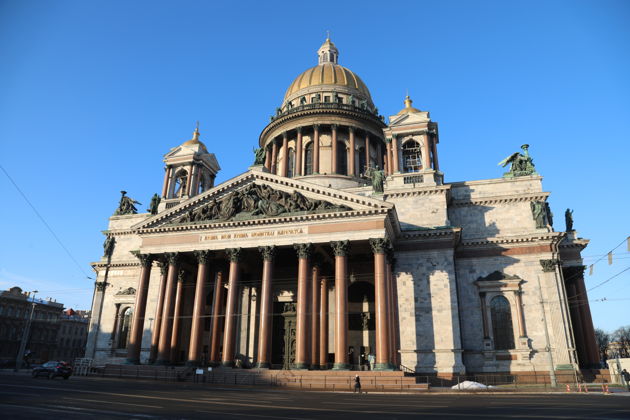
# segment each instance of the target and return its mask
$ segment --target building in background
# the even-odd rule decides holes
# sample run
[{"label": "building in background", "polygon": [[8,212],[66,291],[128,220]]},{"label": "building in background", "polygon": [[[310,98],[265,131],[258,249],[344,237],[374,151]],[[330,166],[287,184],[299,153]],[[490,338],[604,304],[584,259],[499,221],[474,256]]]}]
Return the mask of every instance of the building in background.
[{"label": "building in background", "polygon": [[[579,238],[567,213],[567,231],[555,231],[546,193],[526,145],[520,150],[497,151],[497,160],[512,151],[502,164],[511,168],[499,178],[447,183],[438,161],[439,129],[428,113],[414,107],[408,96],[401,110],[386,118],[380,115],[364,82],[353,72],[338,64],[339,51],[328,38],[317,52],[318,63],[296,77],[259,138],[254,163],[244,173],[216,186],[214,181],[220,166],[195,131],[192,138],[167,152],[161,196],[154,196],[148,213],[137,214],[136,202],[123,193],[118,209],[109,220],[103,258],[93,264],[97,277],[86,356],[101,362],[176,364],[245,364],[282,369],[356,369],[374,354],[374,369],[385,370],[399,369],[444,376],[466,373],[508,372],[514,374],[598,367],[599,360],[584,282],[581,253],[589,241]],[[467,163],[474,177],[475,161]]]},{"label": "building in background", "polygon": [[20,287],[14,287],[0,293],[0,359],[10,364],[15,362],[23,335],[34,305],[33,317],[29,336],[25,350],[25,354],[30,362],[42,362],[53,358],[57,350],[57,336],[60,325],[59,321],[63,311],[63,305],[53,300],[44,300],[30,296],[29,292],[24,293]]},{"label": "building in background", "polygon": [[62,360],[70,362],[76,359],[84,356],[87,337],[87,332],[89,321],[89,311],[67,309],[61,315],[59,321],[59,326],[57,338],[57,345],[54,359]]}]

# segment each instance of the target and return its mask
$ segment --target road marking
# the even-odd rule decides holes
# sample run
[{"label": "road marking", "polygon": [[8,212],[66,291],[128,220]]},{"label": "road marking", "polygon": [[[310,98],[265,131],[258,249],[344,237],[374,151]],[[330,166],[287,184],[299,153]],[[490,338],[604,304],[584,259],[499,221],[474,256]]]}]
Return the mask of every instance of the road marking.
[{"label": "road marking", "polygon": [[137,417],[144,418],[157,418],[157,416],[150,415],[146,414],[142,414],[125,412],[121,412],[117,411],[82,408],[71,406],[53,405],[49,407],[56,407],[61,409],[70,410],[81,412],[91,413],[106,414],[124,416],[131,418]]},{"label": "road marking", "polygon": [[251,417],[274,418],[279,419],[302,420],[311,420],[304,417],[284,417],[275,415],[271,416],[263,415],[249,414],[239,413],[235,413],[216,411],[211,411],[197,410],[197,412],[202,413],[217,414],[230,415],[238,417],[246,416]]},{"label": "road marking", "polygon": [[80,399],[76,398],[62,397],[62,399],[71,401],[75,401],[94,402],[102,404],[105,403],[109,403],[123,405],[142,407],[151,408],[157,408],[161,409],[165,407],[160,406],[150,405],[139,404],[129,403],[124,403],[116,401],[93,400],[91,399]]}]

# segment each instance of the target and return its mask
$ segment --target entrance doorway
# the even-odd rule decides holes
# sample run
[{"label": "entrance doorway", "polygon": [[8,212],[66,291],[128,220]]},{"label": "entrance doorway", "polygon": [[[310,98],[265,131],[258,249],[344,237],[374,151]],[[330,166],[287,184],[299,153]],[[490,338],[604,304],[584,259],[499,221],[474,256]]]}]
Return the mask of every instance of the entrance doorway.
[{"label": "entrance doorway", "polygon": [[279,369],[291,369],[295,362],[296,340],[296,304],[293,302],[274,302],[273,309],[272,356],[272,368]]}]

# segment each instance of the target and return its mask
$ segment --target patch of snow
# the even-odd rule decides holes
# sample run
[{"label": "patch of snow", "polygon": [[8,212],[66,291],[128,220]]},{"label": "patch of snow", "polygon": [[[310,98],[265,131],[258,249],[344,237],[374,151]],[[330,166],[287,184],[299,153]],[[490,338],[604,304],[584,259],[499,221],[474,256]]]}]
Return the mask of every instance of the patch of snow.
[{"label": "patch of snow", "polygon": [[496,388],[493,386],[487,386],[483,384],[477,382],[471,381],[464,381],[460,383],[451,387],[452,389],[463,390],[472,390],[487,389]]}]

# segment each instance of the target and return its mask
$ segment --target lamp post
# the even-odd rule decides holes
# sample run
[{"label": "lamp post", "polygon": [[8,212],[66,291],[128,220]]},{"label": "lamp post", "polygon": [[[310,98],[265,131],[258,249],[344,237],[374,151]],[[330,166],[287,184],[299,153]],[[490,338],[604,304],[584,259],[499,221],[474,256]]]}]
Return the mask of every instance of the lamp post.
[{"label": "lamp post", "polygon": [[32,298],[32,306],[30,315],[23,333],[19,350],[16,361],[15,372],[17,372],[20,370],[24,356],[24,353],[28,338],[36,304],[35,299],[35,295],[39,291],[35,290],[31,292],[33,297]]}]

